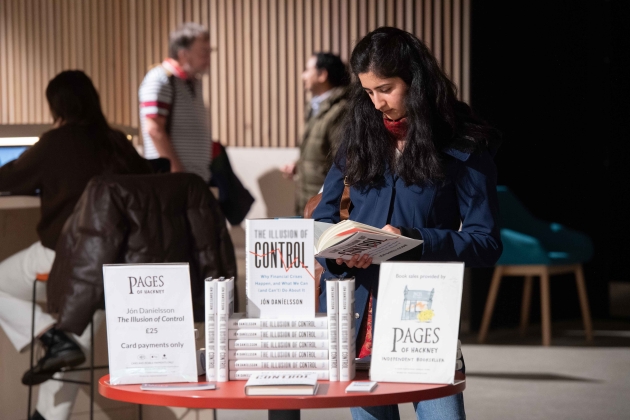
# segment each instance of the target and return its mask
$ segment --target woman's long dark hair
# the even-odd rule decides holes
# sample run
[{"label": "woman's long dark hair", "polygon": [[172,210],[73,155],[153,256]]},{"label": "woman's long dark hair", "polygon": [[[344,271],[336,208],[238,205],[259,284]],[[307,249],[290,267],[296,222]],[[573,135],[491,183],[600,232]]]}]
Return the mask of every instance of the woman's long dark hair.
[{"label": "woman's long dark hair", "polygon": [[[350,63],[354,76],[344,127],[344,140],[336,159],[337,166],[344,168],[347,182],[358,187],[374,186],[382,180],[388,163],[407,184],[425,184],[435,182],[444,178],[440,151],[448,145],[467,152],[475,152],[487,147],[494,147],[500,136],[497,131],[474,117],[467,105],[457,100],[455,86],[441,70],[436,59],[419,39],[405,31],[390,27],[381,27],[367,34],[355,47],[352,53]],[[408,90],[405,99],[406,114],[408,129],[404,151],[396,162],[395,155],[395,140],[385,127],[382,113],[376,109],[358,79],[358,74],[371,72],[381,78],[399,77],[407,84]]]},{"label": "woman's long dark hair", "polygon": [[67,125],[77,125],[86,127],[89,137],[89,141],[93,142],[102,163],[105,173],[129,173],[135,169],[130,167],[129,160],[125,158],[129,150],[129,146],[123,133],[110,127],[102,111],[99,96],[91,80],[83,71],[77,70],[62,71],[50,81],[46,89],[46,96],[54,121]]}]

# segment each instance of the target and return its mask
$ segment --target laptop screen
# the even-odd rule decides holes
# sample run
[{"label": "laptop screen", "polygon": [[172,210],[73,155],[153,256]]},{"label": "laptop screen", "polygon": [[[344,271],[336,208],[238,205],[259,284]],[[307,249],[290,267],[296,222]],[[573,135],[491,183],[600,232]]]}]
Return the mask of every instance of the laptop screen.
[{"label": "laptop screen", "polygon": [[29,146],[0,146],[0,166],[2,166],[9,162],[18,158],[24,151],[28,149]]}]

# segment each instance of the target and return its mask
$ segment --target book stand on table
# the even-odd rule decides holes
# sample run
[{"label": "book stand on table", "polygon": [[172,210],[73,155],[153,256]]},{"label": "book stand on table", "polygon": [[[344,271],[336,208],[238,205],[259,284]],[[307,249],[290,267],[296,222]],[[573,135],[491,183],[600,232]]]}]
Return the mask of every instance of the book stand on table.
[{"label": "book stand on table", "polygon": [[[107,398],[137,404],[182,407],[201,409],[232,409],[245,410],[250,409],[269,410],[269,420],[300,420],[300,409],[334,408],[387,405],[414,402],[450,396],[464,391],[466,383],[464,374],[456,373],[455,385],[391,383],[381,382],[371,393],[344,393],[350,382],[339,382],[319,381],[319,389],[315,396],[246,396],[244,392],[245,381],[233,381],[216,383],[218,389],[211,391],[141,391],[139,385],[131,385],[113,386],[109,384],[109,375],[103,376],[99,381],[99,393]],[[368,372],[357,372],[355,380],[368,380]]]}]

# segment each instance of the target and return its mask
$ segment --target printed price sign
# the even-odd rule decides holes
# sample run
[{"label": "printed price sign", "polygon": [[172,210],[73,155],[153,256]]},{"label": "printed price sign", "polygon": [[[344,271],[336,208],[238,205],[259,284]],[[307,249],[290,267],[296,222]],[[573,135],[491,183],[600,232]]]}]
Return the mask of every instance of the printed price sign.
[{"label": "printed price sign", "polygon": [[110,383],[114,385],[145,383],[186,382],[198,382],[197,373],[193,317],[189,268],[188,264],[124,264],[103,266],[109,361]]}]

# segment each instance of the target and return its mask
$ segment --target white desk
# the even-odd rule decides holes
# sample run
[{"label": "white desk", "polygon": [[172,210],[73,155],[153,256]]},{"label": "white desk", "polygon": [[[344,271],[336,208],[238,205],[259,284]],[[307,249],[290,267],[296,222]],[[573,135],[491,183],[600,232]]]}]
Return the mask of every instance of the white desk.
[{"label": "white desk", "polygon": [[35,196],[0,196],[0,210],[15,209],[23,209],[40,208],[40,198]]},{"label": "white desk", "polygon": [[38,240],[36,230],[36,226],[40,218],[40,198],[33,196],[0,196],[0,261],[21,250],[29,246]]},{"label": "white desk", "polygon": [[[40,218],[40,197],[26,196],[0,196],[0,261],[31,245],[38,240],[36,226]],[[22,414],[26,409],[26,387],[22,387],[19,381],[28,364],[29,352],[18,354],[2,330],[0,328],[0,369],[1,373],[0,388],[0,418],[18,418],[16,412]]]}]

